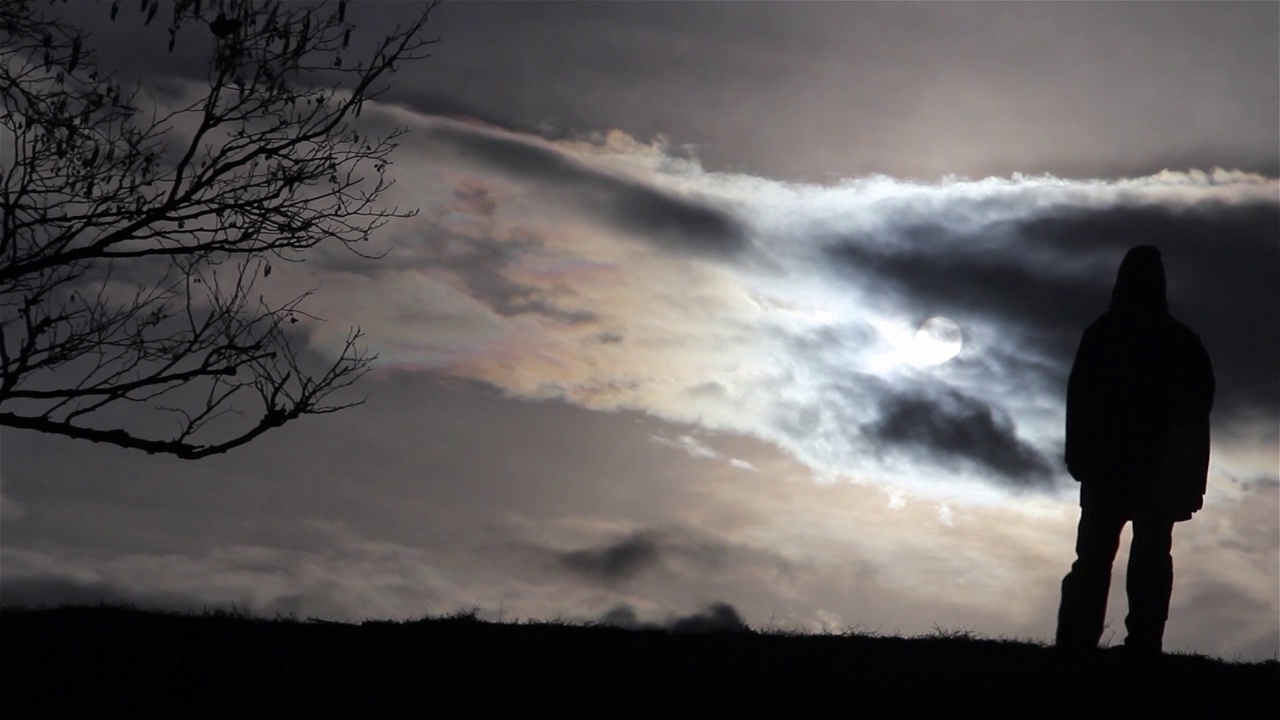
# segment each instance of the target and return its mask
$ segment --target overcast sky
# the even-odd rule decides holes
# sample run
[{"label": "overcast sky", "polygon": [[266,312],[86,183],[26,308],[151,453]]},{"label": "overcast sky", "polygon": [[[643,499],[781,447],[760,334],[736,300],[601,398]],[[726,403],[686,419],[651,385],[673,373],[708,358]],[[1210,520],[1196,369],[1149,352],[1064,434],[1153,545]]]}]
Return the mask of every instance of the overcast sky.
[{"label": "overcast sky", "polygon": [[[388,201],[422,210],[374,238],[388,256],[371,262],[331,248],[272,277],[283,290],[313,288],[310,350],[332,356],[355,324],[382,360],[361,382],[364,406],[291,424],[227,455],[191,463],[21,431],[0,434],[2,598],[7,604],[109,599],[184,608],[234,602],[258,612],[335,618],[412,617],[479,606],[486,617],[596,619],[623,606],[642,621],[665,622],[726,602],[751,626],[922,633],[936,626],[1044,640],[1052,637],[1060,581],[1073,559],[1077,488],[1061,464],[1065,381],[1081,331],[1106,309],[1117,266],[1129,246],[1153,242],[1163,251],[1173,314],[1202,336],[1218,378],[1206,508],[1174,531],[1175,590],[1165,648],[1256,659],[1280,652],[1280,11],[1276,3],[451,3],[433,11],[434,57],[401,69],[385,102],[364,112],[371,130],[407,127]],[[196,44],[166,56],[164,34],[107,22],[107,4],[75,6],[109,61],[154,87],[177,88],[203,72]],[[417,2],[356,3],[357,45],[416,12]],[[1104,639],[1123,637],[1122,547]],[[934,316],[959,336],[917,339],[917,328]]]}]

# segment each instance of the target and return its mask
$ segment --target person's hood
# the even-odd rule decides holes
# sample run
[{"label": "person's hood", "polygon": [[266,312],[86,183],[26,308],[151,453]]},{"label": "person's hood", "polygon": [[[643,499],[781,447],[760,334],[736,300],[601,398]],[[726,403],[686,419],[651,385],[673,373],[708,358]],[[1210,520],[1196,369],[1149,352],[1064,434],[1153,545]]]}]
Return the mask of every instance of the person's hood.
[{"label": "person's hood", "polygon": [[1129,250],[1119,268],[1113,290],[1111,307],[1116,308],[1136,307],[1167,310],[1166,283],[1160,252],[1156,247],[1147,245],[1135,247]]}]

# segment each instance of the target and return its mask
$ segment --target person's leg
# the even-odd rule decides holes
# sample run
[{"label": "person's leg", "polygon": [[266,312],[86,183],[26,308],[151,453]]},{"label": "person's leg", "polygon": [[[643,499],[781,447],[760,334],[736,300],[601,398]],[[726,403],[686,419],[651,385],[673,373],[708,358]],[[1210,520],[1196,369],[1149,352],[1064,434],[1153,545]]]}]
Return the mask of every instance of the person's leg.
[{"label": "person's leg", "polygon": [[1168,615],[1173,579],[1171,550],[1173,522],[1169,520],[1138,517],[1133,520],[1134,537],[1131,546],[1126,582],[1129,610],[1126,620],[1127,636],[1125,642],[1126,647],[1143,653],[1158,654],[1162,651],[1162,638]]},{"label": "person's leg", "polygon": [[1082,505],[1076,545],[1077,558],[1070,571],[1063,579],[1055,645],[1064,650],[1087,650],[1096,647],[1104,630],[1106,605],[1114,559],[1118,548],[1121,531],[1126,520],[1124,512],[1113,504],[1092,498],[1086,487],[1082,487]]}]

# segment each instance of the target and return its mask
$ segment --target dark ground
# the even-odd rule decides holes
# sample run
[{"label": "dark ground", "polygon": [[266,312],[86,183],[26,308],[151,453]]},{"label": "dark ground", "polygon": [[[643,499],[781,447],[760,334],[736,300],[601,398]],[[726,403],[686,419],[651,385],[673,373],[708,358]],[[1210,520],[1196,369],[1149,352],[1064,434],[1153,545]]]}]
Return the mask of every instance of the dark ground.
[{"label": "dark ground", "polygon": [[1230,663],[1198,656],[1166,655],[1154,664],[1140,663],[1103,649],[1082,660],[1068,663],[1041,645],[958,636],[919,638],[731,632],[697,634],[553,624],[495,624],[464,617],[400,623],[370,622],[354,625],[254,619],[226,614],[184,615],[111,607],[36,610],[0,609],[0,645],[4,653],[3,694],[5,710],[24,709],[18,717],[45,717],[59,711],[100,713],[121,708],[170,716],[297,714],[316,711],[347,716],[473,717],[522,715],[607,717],[640,715],[899,716],[923,712],[1031,717],[1061,716],[1280,717],[1280,663]]}]

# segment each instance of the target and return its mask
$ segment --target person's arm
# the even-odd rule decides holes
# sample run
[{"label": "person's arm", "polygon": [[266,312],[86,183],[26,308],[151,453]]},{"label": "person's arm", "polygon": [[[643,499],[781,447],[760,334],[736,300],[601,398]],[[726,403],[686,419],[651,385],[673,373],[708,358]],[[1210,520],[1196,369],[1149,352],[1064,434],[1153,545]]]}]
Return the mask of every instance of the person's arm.
[{"label": "person's arm", "polygon": [[1069,472],[1075,480],[1081,481],[1093,474],[1097,451],[1096,444],[1093,440],[1097,433],[1098,411],[1101,377],[1101,366],[1096,339],[1087,329],[1082,336],[1068,381],[1066,409],[1065,448],[1064,458]]},{"label": "person's arm", "polygon": [[1211,411],[1213,406],[1216,387],[1214,374],[1209,356],[1202,343],[1197,340],[1196,347],[1197,368],[1198,374],[1201,379],[1200,385],[1202,392],[1201,400],[1203,414],[1208,415]]},{"label": "person's arm", "polygon": [[1195,509],[1199,509],[1203,503],[1202,499],[1207,489],[1207,480],[1211,446],[1211,430],[1210,415],[1214,402],[1215,388],[1215,380],[1209,355],[1197,337],[1193,355],[1197,380],[1196,384],[1200,392],[1198,409],[1202,435],[1200,439],[1202,455],[1197,468],[1200,482],[1198,489],[1201,497],[1195,502]]}]

